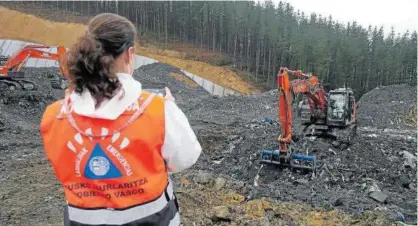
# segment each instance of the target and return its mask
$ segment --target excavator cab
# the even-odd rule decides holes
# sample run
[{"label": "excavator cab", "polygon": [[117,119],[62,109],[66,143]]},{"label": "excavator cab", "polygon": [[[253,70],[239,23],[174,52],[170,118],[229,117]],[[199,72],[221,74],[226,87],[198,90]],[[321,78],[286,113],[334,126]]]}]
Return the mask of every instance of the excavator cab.
[{"label": "excavator cab", "polygon": [[349,125],[352,121],[354,117],[354,95],[351,89],[347,88],[339,88],[341,89],[331,90],[328,95],[327,112],[327,126],[339,126],[343,127]]}]

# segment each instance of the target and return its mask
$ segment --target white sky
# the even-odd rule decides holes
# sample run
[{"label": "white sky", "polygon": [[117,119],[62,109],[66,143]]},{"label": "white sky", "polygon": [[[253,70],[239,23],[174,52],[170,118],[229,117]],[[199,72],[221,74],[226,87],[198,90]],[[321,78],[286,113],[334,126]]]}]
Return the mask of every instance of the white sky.
[{"label": "white sky", "polygon": [[[383,26],[386,34],[390,33],[390,27],[393,26],[396,33],[400,32],[401,34],[408,30],[411,32],[418,29],[418,0],[283,0],[283,2],[289,2],[294,8],[304,12],[309,15],[313,12],[327,17],[331,14],[333,19],[345,24],[350,21],[357,21],[357,23],[363,25],[366,29],[370,24],[373,26]],[[281,0],[272,0],[277,5]]]}]

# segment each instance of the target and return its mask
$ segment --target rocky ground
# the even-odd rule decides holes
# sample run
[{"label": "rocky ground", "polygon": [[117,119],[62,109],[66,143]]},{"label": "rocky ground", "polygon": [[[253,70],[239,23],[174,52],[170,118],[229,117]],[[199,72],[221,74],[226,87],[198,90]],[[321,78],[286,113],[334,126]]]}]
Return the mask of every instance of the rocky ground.
[{"label": "rocky ground", "polygon": [[[144,66],[135,72],[135,77],[142,82],[144,88],[161,88],[168,86],[176,98],[178,104],[188,117],[203,147],[203,152],[196,165],[181,173],[173,175],[181,206],[184,225],[391,225],[396,217],[403,216],[407,222],[416,224],[417,217],[416,160],[416,127],[411,127],[411,123],[401,124],[399,120],[406,117],[416,101],[416,87],[399,86],[381,87],[364,95],[360,101],[358,134],[350,148],[335,149],[329,141],[318,138],[314,140],[301,140],[294,144],[297,150],[317,155],[324,165],[316,174],[295,172],[270,166],[261,166],[258,162],[262,150],[275,148],[275,140],[279,133],[279,126],[276,122],[277,114],[277,92],[271,91],[260,95],[217,98],[211,96],[201,88],[188,86],[168,75],[173,72],[180,73],[176,68],[160,63]],[[38,129],[40,118],[46,106],[63,95],[61,91],[52,91],[44,76],[47,69],[31,69],[29,74],[41,84],[38,91],[28,92],[3,90],[0,94],[0,121],[6,126],[0,133],[0,225],[62,225],[63,192],[44,156]],[[300,129],[295,122],[296,130]]]}]

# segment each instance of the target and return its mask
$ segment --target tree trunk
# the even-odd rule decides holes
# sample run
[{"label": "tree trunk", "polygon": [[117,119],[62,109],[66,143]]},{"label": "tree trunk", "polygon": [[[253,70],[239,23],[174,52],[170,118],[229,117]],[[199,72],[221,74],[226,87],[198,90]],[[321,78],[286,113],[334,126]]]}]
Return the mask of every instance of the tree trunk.
[{"label": "tree trunk", "polygon": [[268,67],[267,78],[267,82],[266,87],[269,87],[270,77],[271,61],[271,57],[272,53],[270,52],[272,52],[271,47],[271,43],[270,45],[269,52]]},{"label": "tree trunk", "polygon": [[201,24],[201,28],[200,32],[201,30],[200,44],[200,48],[203,49],[203,46],[204,32],[205,27],[204,24],[205,26],[204,22],[205,18],[204,20],[204,14],[202,17]]},{"label": "tree trunk", "polygon": [[223,26],[222,21],[223,21],[222,17],[222,13],[219,13],[219,32],[220,36],[219,43],[219,52],[222,53],[222,49],[223,39],[224,38],[223,35]]},{"label": "tree trunk", "polygon": [[265,73],[266,67],[265,69],[266,63],[266,49],[265,49],[267,45],[264,45],[264,39],[265,39],[263,36],[263,64],[262,75],[264,79],[265,77]]},{"label": "tree trunk", "polygon": [[239,42],[240,44],[239,48],[240,46],[240,70],[243,70],[243,61],[244,63],[243,56],[244,48],[243,41],[245,37],[242,38],[241,37]]},{"label": "tree trunk", "polygon": [[257,48],[256,63],[255,78],[255,82],[259,81],[258,80],[259,66],[260,68],[259,62],[260,64],[260,55],[261,49],[263,45],[263,43],[262,39],[258,39],[260,40],[257,43]]},{"label": "tree trunk", "polygon": [[167,27],[168,23],[168,8],[167,4],[164,3],[165,9],[165,48],[167,48],[168,42],[168,25]]},{"label": "tree trunk", "polygon": [[252,28],[248,29],[247,36],[247,47],[246,56],[247,60],[246,58],[247,63],[246,64],[247,68],[246,71],[249,72],[250,72],[250,54],[251,38],[251,29]]},{"label": "tree trunk", "polygon": [[216,21],[214,16],[213,15],[213,8],[212,11],[212,21],[213,19],[212,23],[213,27],[211,28],[213,29],[212,32],[212,51],[215,51],[216,45]]},{"label": "tree trunk", "polygon": [[275,86],[275,79],[276,73],[275,75],[276,67],[276,62],[277,64],[276,57],[276,53],[275,46],[273,43],[273,56],[272,61],[273,59],[272,64],[272,77],[271,88],[274,88]]},{"label": "tree trunk", "polygon": [[157,11],[157,23],[158,35],[158,39],[157,39],[159,42],[161,35],[161,23],[160,14],[160,10],[159,3],[156,4],[158,4]]},{"label": "tree trunk", "polygon": [[234,57],[233,56],[234,63],[233,67],[236,68],[237,62],[236,54],[237,50],[237,42],[238,36],[239,35],[235,34],[234,43],[234,49],[233,53]]}]

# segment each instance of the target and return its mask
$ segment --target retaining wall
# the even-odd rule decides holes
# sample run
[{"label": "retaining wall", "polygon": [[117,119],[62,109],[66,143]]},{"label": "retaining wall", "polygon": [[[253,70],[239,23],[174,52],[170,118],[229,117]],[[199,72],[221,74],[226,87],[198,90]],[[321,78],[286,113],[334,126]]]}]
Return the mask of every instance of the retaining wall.
[{"label": "retaining wall", "polygon": [[[205,79],[186,71],[181,70],[185,75],[194,81],[201,86],[211,94],[217,96],[236,95],[240,94],[230,89],[225,88]],[[32,43],[15,40],[8,40],[0,39],[0,55],[7,56],[11,56],[14,54],[20,49],[27,45],[33,45],[37,43]],[[28,67],[58,67],[58,62],[53,60],[41,59],[37,59],[29,58],[25,66]],[[150,64],[157,63],[158,61],[147,57],[136,55],[135,70],[142,66]],[[50,48],[52,49],[43,50],[51,53],[56,53],[56,48]]]}]

